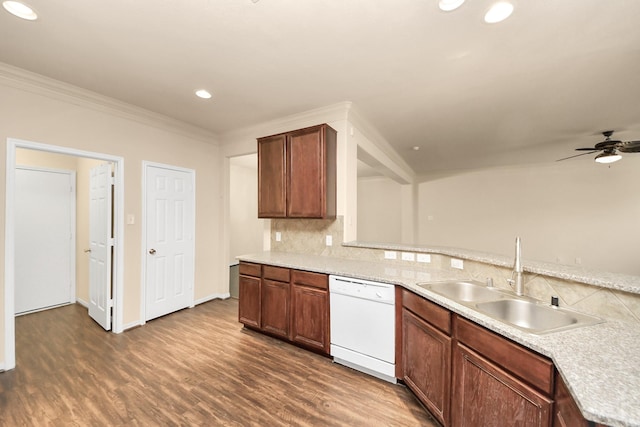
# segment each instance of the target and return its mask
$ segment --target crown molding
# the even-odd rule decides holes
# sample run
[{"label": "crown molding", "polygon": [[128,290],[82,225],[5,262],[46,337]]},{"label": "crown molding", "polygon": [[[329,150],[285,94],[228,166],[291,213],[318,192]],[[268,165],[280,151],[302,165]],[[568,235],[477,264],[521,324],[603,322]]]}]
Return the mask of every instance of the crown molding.
[{"label": "crown molding", "polygon": [[[347,119],[349,110],[353,106],[351,102],[345,101],[279,118],[228,132],[220,136],[221,145],[231,147],[235,146],[240,143],[249,141],[254,144],[256,138],[266,136],[272,135],[319,124],[324,123],[334,122]],[[255,146],[252,151],[255,152]]]},{"label": "crown molding", "polygon": [[158,113],[127,103],[66,83],[0,62],[0,84],[85,108],[127,119],[142,124],[158,128],[187,137],[197,139],[207,143],[218,145],[220,139],[217,134]]}]

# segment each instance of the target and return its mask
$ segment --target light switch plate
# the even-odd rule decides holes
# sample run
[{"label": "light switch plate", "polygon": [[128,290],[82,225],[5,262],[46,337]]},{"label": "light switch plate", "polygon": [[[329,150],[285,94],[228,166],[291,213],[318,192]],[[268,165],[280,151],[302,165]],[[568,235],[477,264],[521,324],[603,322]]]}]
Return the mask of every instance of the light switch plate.
[{"label": "light switch plate", "polygon": [[417,262],[422,263],[430,263],[431,261],[431,255],[429,254],[417,254]]},{"label": "light switch plate", "polygon": [[275,232],[275,239],[278,243],[279,242],[282,240],[281,233],[282,232]]},{"label": "light switch plate", "polygon": [[384,258],[386,259],[393,260],[397,259],[397,253],[394,251],[384,251]]},{"label": "light switch plate", "polygon": [[463,260],[452,258],[451,261],[451,267],[454,268],[458,269],[463,270],[464,267],[462,266],[464,265]]},{"label": "light switch plate", "polygon": [[332,246],[332,235],[326,235],[326,246]]},{"label": "light switch plate", "polygon": [[404,261],[414,261],[415,259],[415,254],[410,252],[402,252],[401,255],[401,259]]}]

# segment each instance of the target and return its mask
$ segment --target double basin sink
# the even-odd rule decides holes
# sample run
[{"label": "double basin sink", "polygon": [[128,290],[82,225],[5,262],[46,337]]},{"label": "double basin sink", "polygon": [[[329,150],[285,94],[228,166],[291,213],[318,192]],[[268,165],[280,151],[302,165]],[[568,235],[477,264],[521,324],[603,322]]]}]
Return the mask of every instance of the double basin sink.
[{"label": "double basin sink", "polygon": [[480,282],[472,281],[451,281],[419,284],[419,286],[480,312],[492,318],[509,324],[524,331],[536,334],[541,334],[600,323],[603,321],[596,317],[546,304],[528,297],[518,296],[509,291],[486,286]]}]

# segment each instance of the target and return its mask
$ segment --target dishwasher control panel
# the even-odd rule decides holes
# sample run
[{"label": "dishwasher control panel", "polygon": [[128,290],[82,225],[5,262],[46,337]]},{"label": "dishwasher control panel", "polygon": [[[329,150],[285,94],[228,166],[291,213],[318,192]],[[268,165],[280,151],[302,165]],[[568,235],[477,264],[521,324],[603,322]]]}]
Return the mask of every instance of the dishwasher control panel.
[{"label": "dishwasher control panel", "polygon": [[332,275],[329,280],[330,292],[344,295],[376,301],[383,303],[391,304],[395,304],[395,285],[383,283]]}]

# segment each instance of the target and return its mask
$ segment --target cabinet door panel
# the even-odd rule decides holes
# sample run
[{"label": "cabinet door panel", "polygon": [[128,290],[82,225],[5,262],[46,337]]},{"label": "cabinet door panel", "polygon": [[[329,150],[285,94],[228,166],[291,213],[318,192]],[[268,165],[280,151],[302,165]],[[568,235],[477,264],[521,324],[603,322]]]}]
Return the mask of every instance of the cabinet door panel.
[{"label": "cabinet door panel", "polygon": [[289,283],[280,282],[263,279],[262,284],[262,314],[261,321],[263,331],[286,338],[288,338],[289,332],[289,303],[290,299],[289,288]]},{"label": "cabinet door panel", "polygon": [[551,425],[551,415],[552,401],[533,388],[527,385],[462,344],[458,343],[455,348],[454,355],[455,373],[455,385],[452,397],[452,425],[457,426],[494,426],[499,427],[507,425],[516,426],[547,427]]},{"label": "cabinet door panel", "polygon": [[261,310],[261,281],[259,278],[240,275],[239,280],[239,321],[244,324],[256,328],[260,328]]},{"label": "cabinet door panel", "polygon": [[451,338],[435,328],[409,311],[404,308],[403,313],[403,355],[404,381],[415,393],[422,402],[439,420],[445,426],[449,425],[450,388],[451,370]]},{"label": "cabinet door panel", "polygon": [[285,151],[286,143],[286,135],[274,135],[276,136],[262,138],[258,140],[258,217],[263,218],[269,218],[286,217],[286,207],[287,203],[286,194],[286,155]]},{"label": "cabinet door panel", "polygon": [[329,354],[329,333],[328,310],[328,291],[304,286],[292,285],[292,341],[326,354]]},{"label": "cabinet door panel", "polygon": [[288,181],[289,197],[287,213],[289,217],[323,217],[325,202],[325,147],[322,135],[322,128],[316,127],[294,132],[290,134],[288,146]]}]

